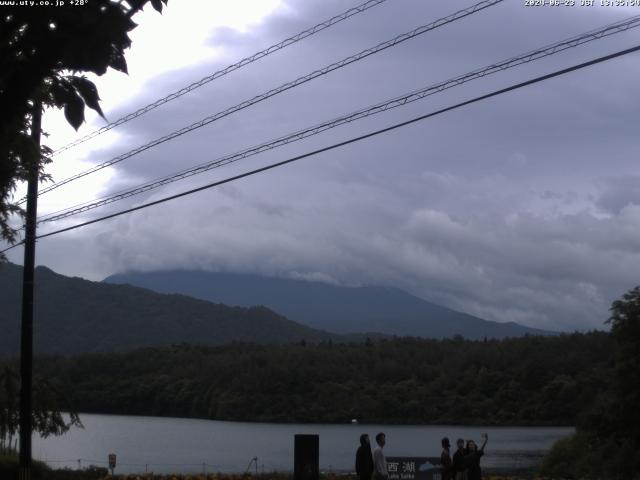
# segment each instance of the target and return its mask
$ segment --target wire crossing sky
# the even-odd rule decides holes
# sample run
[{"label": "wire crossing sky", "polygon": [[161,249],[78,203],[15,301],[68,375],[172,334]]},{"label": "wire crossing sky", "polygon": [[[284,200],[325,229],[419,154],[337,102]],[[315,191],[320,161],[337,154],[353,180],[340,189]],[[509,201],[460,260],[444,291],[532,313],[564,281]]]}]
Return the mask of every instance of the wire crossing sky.
[{"label": "wire crossing sky", "polygon": [[[433,303],[485,319],[559,331],[602,329],[611,302],[636,285],[640,262],[640,202],[637,130],[637,55],[628,55],[607,63],[448,112],[435,118],[327,151],[268,174],[256,174],[149,208],[40,240],[37,262],[63,274],[97,281],[123,271],[198,270],[240,273],[353,286],[368,285],[401,289]],[[613,6],[527,7],[524,2],[501,2],[500,7],[433,31],[304,85],[256,104],[202,130],[166,142],[137,156],[40,197],[41,221],[63,213],[71,216],[40,228],[43,234],[186,192],[396,125],[531,79],[638,45],[638,9]],[[141,11],[129,56],[130,76],[111,72],[95,79],[113,120],[226,67],[348,8],[341,0],[240,0],[226,3],[191,0],[169,4],[162,17]],[[404,1],[385,3],[331,27],[328,35],[315,35],[202,87],[59,156],[45,170],[56,179],[64,179],[231,106],[416,27],[473,5],[478,0]],[[52,141],[62,146],[78,138],[59,111],[47,110],[44,123]],[[8,251],[8,260],[21,263],[21,248]],[[88,132],[104,125],[92,114]],[[71,219],[76,207],[87,212]]]},{"label": "wire crossing sky", "polygon": [[[470,7],[458,11],[435,21],[394,37],[388,40],[305,75],[238,104],[171,133],[161,137],[84,171],[55,183],[39,191],[39,196],[56,189],[62,186],[125,160],[156,146],[174,139],[255,104],[263,101],[341,68],[431,31],[469,16],[502,2],[504,0],[484,0]],[[27,200],[23,198],[19,203],[23,203]]]},{"label": "wire crossing sky", "polygon": [[39,219],[38,224],[64,219],[99,207],[149,191],[160,187],[243,159],[320,133],[345,124],[402,106],[474,80],[552,55],[560,52],[640,26],[640,16],[635,16],[619,22],[530,51],[512,58],[491,64],[485,67],[392,99],[290,134],[285,136],[197,166],[153,181],[134,188],[115,193],[99,200],[77,205],[61,211],[50,214]]},{"label": "wire crossing sky", "polygon": [[176,91],[114,121],[67,144],[52,152],[52,157],[85,142],[103,133],[143,115],[165,104],[232,72],[285,48],[313,35],[382,3],[388,0],[368,0],[342,13],[309,28],[276,44],[272,45],[237,62],[213,73]]},{"label": "wire crossing sky", "polygon": [[444,113],[484,100],[519,89],[604,62],[639,51],[640,45],[601,57],[523,82],[433,112],[363,135],[285,160],[257,169],[200,187],[145,204],[121,211],[82,223],[43,234],[38,235],[35,239],[40,239],[63,233],[130,213],[157,205],[232,182],[288,164],[309,157],[354,143],[413,124]]}]

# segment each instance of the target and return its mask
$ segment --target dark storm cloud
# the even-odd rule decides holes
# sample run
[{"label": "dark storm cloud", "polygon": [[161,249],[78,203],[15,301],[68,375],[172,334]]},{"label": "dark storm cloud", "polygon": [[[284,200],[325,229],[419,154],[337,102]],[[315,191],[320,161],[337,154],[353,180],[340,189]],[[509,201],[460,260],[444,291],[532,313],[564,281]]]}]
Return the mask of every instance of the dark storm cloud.
[{"label": "dark storm cloud", "polygon": [[[640,216],[637,159],[637,57],[629,57],[512,93],[262,175],[88,229],[97,252],[85,274],[108,273],[128,269],[191,268],[252,272],[352,285],[373,284],[397,286],[437,302],[488,318],[553,329],[601,328],[609,303],[638,282]],[[506,3],[424,35],[217,122],[122,163],[116,168],[118,188],[194,165],[243,148],[623,18],[629,11],[594,8],[525,8],[519,0]],[[391,1],[332,29],[212,83],[123,127],[121,142],[99,153],[106,159],[379,42],[467,6],[470,2]],[[136,201],[156,198],[291,156],[446,106],[489,91],[632,45],[639,32],[632,31],[457,88],[417,103],[172,186]],[[211,32],[210,42],[224,51],[224,59],[154,78],[128,111],[345,9],[344,1],[292,2],[247,34],[226,30]]]},{"label": "dark storm cloud", "polygon": [[619,214],[624,208],[634,206],[640,206],[640,176],[636,175],[606,179],[604,182],[604,188],[597,200],[596,204],[608,212],[614,214]]}]

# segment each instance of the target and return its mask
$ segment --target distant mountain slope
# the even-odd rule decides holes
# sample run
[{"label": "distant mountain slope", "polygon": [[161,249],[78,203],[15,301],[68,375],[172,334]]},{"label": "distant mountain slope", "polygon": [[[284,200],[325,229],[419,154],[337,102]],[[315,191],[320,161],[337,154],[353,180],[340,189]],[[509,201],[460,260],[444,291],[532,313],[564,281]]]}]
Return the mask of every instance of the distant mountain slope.
[{"label": "distant mountain slope", "polygon": [[[303,339],[308,341],[337,340],[339,336],[318,331],[291,321],[263,307],[245,308],[221,305],[180,295],[166,295],[131,286],[108,284],[63,276],[43,267],[37,267],[36,274],[34,337],[36,354],[53,353],[73,354],[83,352],[126,350],[133,348],[181,343],[216,345],[237,341],[264,343],[282,343],[297,342]],[[19,348],[22,267],[5,263],[0,266],[0,357],[17,355]]]},{"label": "distant mountain slope", "polygon": [[229,305],[246,306],[263,305],[293,320],[315,328],[341,333],[364,332],[378,332],[395,335],[443,338],[459,334],[469,339],[500,338],[530,334],[547,334],[552,333],[525,327],[515,323],[501,323],[488,321],[434,304],[395,288],[369,287],[354,288],[334,286],[322,283],[237,274],[196,271],[158,271],[145,273],[135,272],[114,275],[107,278],[103,282],[134,285],[165,293],[178,293]]}]

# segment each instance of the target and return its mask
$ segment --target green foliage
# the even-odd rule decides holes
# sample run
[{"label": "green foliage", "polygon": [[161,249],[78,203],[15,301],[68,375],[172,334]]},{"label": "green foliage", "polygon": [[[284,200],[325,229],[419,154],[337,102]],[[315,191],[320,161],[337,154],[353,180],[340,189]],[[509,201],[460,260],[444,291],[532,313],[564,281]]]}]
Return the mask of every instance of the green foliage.
[{"label": "green foliage", "polygon": [[614,302],[611,308],[611,316],[608,321],[611,326],[611,334],[616,343],[615,372],[612,393],[616,403],[612,420],[616,424],[619,437],[631,440],[636,445],[640,448],[640,306],[640,287],[636,287],[624,295],[622,299]]},{"label": "green foliage", "polygon": [[[66,432],[73,426],[82,427],[79,417],[62,391],[55,383],[47,379],[40,377],[34,378],[32,418],[33,430],[45,438],[52,435],[60,435]],[[11,365],[3,365],[0,371],[0,453],[10,453],[15,451],[14,439],[17,435],[19,427],[19,377]],[[64,419],[62,412],[68,412],[69,420]]]},{"label": "green foliage", "polygon": [[596,480],[607,479],[632,480],[638,478],[637,446],[634,446],[630,440],[617,441],[612,438],[600,437],[588,433],[581,429],[571,437],[558,441],[544,460],[539,473],[545,477],[557,479],[591,479]]},{"label": "green foliage", "polygon": [[600,388],[601,392],[586,410],[578,417],[577,434],[573,437],[557,443],[545,461],[542,470],[543,475],[558,478],[581,478],[630,480],[640,478],[640,417],[638,405],[640,405],[640,287],[636,287],[624,295],[622,299],[613,302],[608,322],[611,326],[611,333],[614,365]]},{"label": "green foliage", "polygon": [[[92,466],[82,469],[52,469],[43,462],[36,460],[32,460],[31,477],[35,480],[102,480],[107,478],[108,474],[108,469],[101,467]],[[15,455],[4,455],[0,454],[0,478],[4,480],[18,478],[18,457]]]},{"label": "green foliage", "polygon": [[18,384],[17,379],[13,371],[9,365],[4,365],[0,373],[0,455],[14,452],[16,448],[14,441],[14,437],[19,427],[19,412],[17,408],[18,396]]},{"label": "green foliage", "polygon": [[[7,479],[18,478],[18,457],[15,455],[9,455],[0,453],[0,478]],[[50,473],[52,472],[46,464],[40,461],[33,460],[31,473],[33,480],[52,480]]]},{"label": "green foliage", "polygon": [[582,457],[582,451],[587,447],[587,443],[583,437],[578,435],[573,436],[560,440],[555,444],[553,450],[546,456],[540,469],[541,476],[563,479],[576,479],[585,478],[587,467],[584,463],[575,460]]},{"label": "green foliage", "polygon": [[218,347],[177,346],[147,349],[117,354],[87,354],[69,358],[53,356],[37,362],[36,371],[66,387],[78,409],[85,412],[209,418],[223,420],[285,422],[349,422],[353,417],[363,422],[446,424],[521,425],[573,425],[581,408],[595,399],[599,387],[610,374],[610,340],[608,334],[596,332],[553,337],[528,337],[498,341],[429,340],[408,338],[362,344],[311,343],[270,346],[237,343]]},{"label": "green foliage", "polygon": [[17,232],[8,225],[8,218],[13,214],[22,212],[18,205],[10,200],[18,182],[27,180],[30,167],[35,164],[42,177],[42,168],[50,151],[46,147],[38,151],[30,137],[31,115],[37,101],[45,105],[64,109],[65,117],[76,130],[84,120],[85,105],[101,114],[98,92],[94,84],[77,73],[89,71],[101,76],[109,67],[127,73],[124,52],[132,42],[127,34],[137,26],[130,18],[150,1],[155,10],[161,11],[167,0],[138,0],[127,2],[116,2],[109,0],[89,0],[78,8],[37,6],[32,8],[3,6],[0,22],[0,134],[0,237],[14,243]]}]

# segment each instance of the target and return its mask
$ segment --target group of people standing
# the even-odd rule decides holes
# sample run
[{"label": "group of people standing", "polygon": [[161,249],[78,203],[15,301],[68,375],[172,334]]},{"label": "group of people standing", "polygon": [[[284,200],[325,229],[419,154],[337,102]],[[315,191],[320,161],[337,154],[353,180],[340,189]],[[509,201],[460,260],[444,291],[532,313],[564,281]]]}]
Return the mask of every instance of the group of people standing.
[{"label": "group of people standing", "polygon": [[[488,436],[485,432],[482,436],[483,442],[479,449],[474,440],[469,440],[465,443],[464,439],[458,439],[456,443],[457,449],[452,456],[450,452],[450,443],[447,437],[441,440],[442,450],[440,459],[441,475],[441,480],[481,480],[481,475],[480,459],[484,453],[484,449],[488,440]],[[357,474],[360,480],[389,480],[386,458],[383,451],[386,441],[386,435],[380,431],[375,438],[377,447],[372,451],[368,434],[360,435],[360,445],[356,453],[355,465]]]},{"label": "group of people standing", "polygon": [[381,432],[376,435],[375,439],[378,446],[372,452],[369,437],[366,433],[360,436],[360,446],[357,450],[356,455],[356,472],[360,480],[384,480],[388,479],[388,474],[386,458],[383,452],[384,445],[386,444],[386,435]]},{"label": "group of people standing", "polygon": [[441,442],[442,448],[441,458],[442,480],[481,480],[482,477],[480,463],[480,459],[484,453],[484,449],[488,440],[488,436],[485,432],[482,436],[483,442],[479,449],[474,440],[467,440],[466,445],[464,440],[460,438],[456,441],[457,449],[452,458],[450,451],[450,443],[447,437],[443,438]]}]

